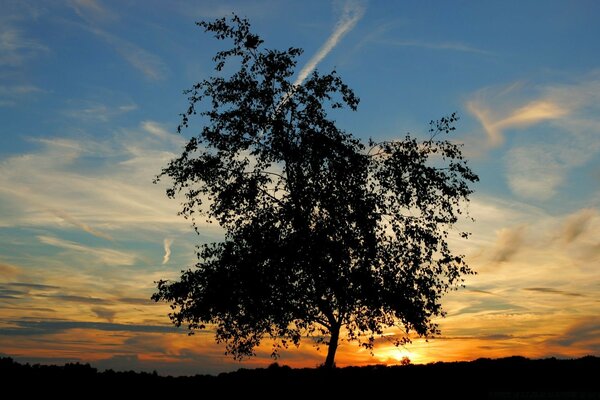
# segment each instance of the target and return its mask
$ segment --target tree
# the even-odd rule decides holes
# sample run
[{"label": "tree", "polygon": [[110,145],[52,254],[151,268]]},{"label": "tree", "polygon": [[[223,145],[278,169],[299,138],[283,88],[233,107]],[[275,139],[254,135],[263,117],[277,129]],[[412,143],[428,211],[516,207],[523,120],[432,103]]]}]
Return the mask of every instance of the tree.
[{"label": "tree", "polygon": [[[454,130],[455,114],[431,123],[430,138],[421,142],[407,135],[403,140],[364,143],[336,126],[327,111],[344,107],[356,110],[359,100],[334,70],[325,76],[315,72],[298,85],[291,82],[301,50],[293,47],[283,51],[262,48],[263,40],[251,32],[249,22],[234,15],[231,19],[197,23],[220,40],[232,40],[233,47],[215,54],[216,76],[201,81],[188,90],[189,108],[183,113],[178,132],[187,127],[195,114],[204,122],[200,132],[190,139],[180,157],[172,160],[157,179],[167,175],[173,182],[166,194],[171,197],[184,193],[181,215],[191,219],[197,232],[199,217],[224,227],[224,241],[198,246],[198,264],[183,273],[179,281],[159,281],[153,300],[171,302],[171,320],[178,326],[187,325],[191,333],[208,325],[215,326],[217,342],[225,342],[226,352],[238,359],[255,354],[255,349],[266,336],[273,341],[273,357],[277,357],[279,349],[298,344],[306,335],[329,347],[324,366],[333,367],[340,334],[372,350],[376,337],[389,327],[400,326],[405,333],[396,337],[396,345],[409,341],[409,332],[425,337],[439,332],[431,318],[442,315],[441,294],[460,285],[464,275],[472,273],[461,255],[452,254],[447,238],[472,191],[467,184],[478,180],[461,155],[460,146],[437,138]],[[226,74],[226,62],[237,61],[240,68]]]}]

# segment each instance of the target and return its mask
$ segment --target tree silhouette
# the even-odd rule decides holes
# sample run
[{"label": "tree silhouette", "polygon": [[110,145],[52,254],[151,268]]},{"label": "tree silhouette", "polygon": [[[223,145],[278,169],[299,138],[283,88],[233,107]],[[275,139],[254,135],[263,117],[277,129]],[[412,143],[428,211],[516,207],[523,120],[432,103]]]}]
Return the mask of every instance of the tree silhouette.
[{"label": "tree silhouette", "polygon": [[[198,218],[215,221],[225,229],[224,241],[199,246],[196,267],[183,272],[179,281],[159,281],[153,300],[171,302],[171,320],[178,326],[187,325],[191,333],[208,325],[215,326],[217,342],[225,342],[226,352],[238,359],[250,356],[265,337],[273,340],[273,355],[308,336],[329,347],[324,366],[333,367],[340,334],[370,349],[387,327],[401,326],[404,333],[395,337],[395,344],[407,343],[410,331],[425,337],[439,332],[431,317],[442,315],[441,294],[460,285],[463,275],[472,273],[461,255],[451,253],[446,239],[472,191],[467,184],[479,179],[467,166],[459,146],[436,137],[454,130],[455,114],[431,123],[430,138],[421,142],[407,135],[404,139],[364,145],[359,139],[336,127],[327,112],[346,106],[355,111],[360,100],[335,72],[325,75],[314,72],[301,84],[291,82],[301,49],[291,47],[283,51],[261,48],[263,41],[250,31],[249,21],[235,17],[197,24],[218,39],[233,41],[233,47],[215,54],[216,76],[201,81],[188,90],[189,108],[181,115],[180,133],[196,114],[203,124],[201,131],[190,139],[180,157],[172,160],[157,179],[167,175],[173,182],[166,194],[171,197],[184,193],[181,215],[191,219],[198,233]],[[226,62],[240,63],[233,73]]]}]

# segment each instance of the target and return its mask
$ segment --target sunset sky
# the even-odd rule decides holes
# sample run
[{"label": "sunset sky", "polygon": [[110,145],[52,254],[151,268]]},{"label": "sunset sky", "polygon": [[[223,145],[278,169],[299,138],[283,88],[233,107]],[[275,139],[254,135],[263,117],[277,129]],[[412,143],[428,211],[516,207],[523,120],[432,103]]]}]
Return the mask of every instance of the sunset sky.
[{"label": "sunset sky", "polygon": [[[448,317],[439,321],[443,335],[427,342],[418,339],[404,348],[396,348],[384,338],[377,342],[374,357],[353,343],[341,342],[337,365],[392,364],[407,356],[415,363],[520,355],[534,357],[600,355],[600,22],[600,1],[424,1],[132,0],[0,0],[0,354],[22,361],[48,363],[89,362],[100,368],[154,370],[166,374],[213,373],[270,364],[270,347],[260,348],[258,357],[240,364],[226,357],[209,329],[191,337],[170,325],[167,305],[149,301],[157,279],[177,278],[179,271],[195,262],[194,245],[223,237],[218,227],[201,227],[199,237],[178,213],[179,203],[164,196],[165,185],[152,185],[153,177],[180,151],[187,135],[201,128],[196,124],[182,136],[175,134],[179,114],[187,105],[182,91],[212,73],[212,56],[222,45],[193,24],[197,21],[229,15],[233,11],[248,19],[269,48],[304,47],[300,67],[328,72],[334,68],[362,99],[357,113],[343,111],[332,114],[341,127],[364,139],[391,140],[410,132],[424,138],[430,121],[456,111],[461,117],[452,140],[465,143],[464,151],[481,180],[468,210],[475,221],[460,224],[474,235],[466,242],[452,243],[478,273],[466,280],[466,288],[447,295],[443,301]],[[324,361],[325,352],[306,343],[283,354],[280,364],[313,367]]]}]

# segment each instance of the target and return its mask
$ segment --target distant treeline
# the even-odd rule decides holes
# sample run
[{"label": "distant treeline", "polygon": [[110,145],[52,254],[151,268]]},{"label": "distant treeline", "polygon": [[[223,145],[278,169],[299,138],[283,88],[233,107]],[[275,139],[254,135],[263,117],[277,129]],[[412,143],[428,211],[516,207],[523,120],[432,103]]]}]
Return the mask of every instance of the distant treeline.
[{"label": "distant treeline", "polygon": [[5,391],[20,388],[20,392],[24,394],[43,391],[46,395],[60,393],[71,396],[129,392],[153,398],[167,394],[205,397],[208,392],[220,396],[239,395],[298,398],[299,393],[316,394],[320,398],[325,393],[341,395],[370,395],[389,393],[395,398],[412,398],[411,393],[447,395],[462,395],[470,398],[519,399],[571,398],[576,399],[600,399],[600,358],[592,356],[569,360],[550,359],[532,360],[517,356],[499,359],[480,359],[469,362],[434,363],[423,365],[348,367],[332,369],[312,368],[297,369],[273,364],[267,368],[245,369],[217,375],[201,375],[180,377],[162,376],[155,373],[100,371],[88,364],[71,363],[62,366],[21,364],[10,358],[0,358],[0,381]]}]

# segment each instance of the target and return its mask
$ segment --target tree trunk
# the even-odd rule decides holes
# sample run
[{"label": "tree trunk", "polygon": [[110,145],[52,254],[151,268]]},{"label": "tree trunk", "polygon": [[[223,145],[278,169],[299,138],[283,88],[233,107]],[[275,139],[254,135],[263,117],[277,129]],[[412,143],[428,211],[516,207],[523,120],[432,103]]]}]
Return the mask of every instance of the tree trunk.
[{"label": "tree trunk", "polygon": [[340,324],[336,324],[332,326],[330,333],[331,334],[328,346],[328,351],[326,359],[323,365],[326,368],[334,368],[335,364],[334,362],[335,356],[337,350],[340,330]]}]

